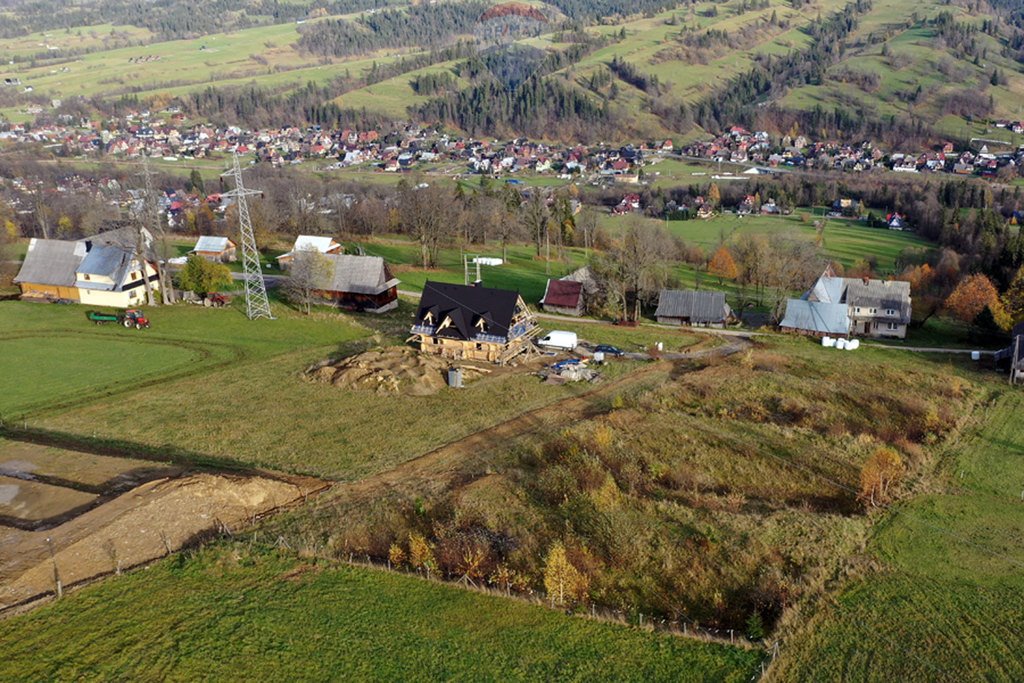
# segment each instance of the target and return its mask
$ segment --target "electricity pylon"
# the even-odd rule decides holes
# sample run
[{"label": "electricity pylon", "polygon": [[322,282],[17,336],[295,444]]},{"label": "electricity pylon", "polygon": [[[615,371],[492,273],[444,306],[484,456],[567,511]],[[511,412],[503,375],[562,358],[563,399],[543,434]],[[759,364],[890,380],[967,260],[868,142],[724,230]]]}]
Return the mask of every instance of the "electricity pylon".
[{"label": "electricity pylon", "polygon": [[260,318],[274,319],[269,304],[259,255],[252,226],[247,200],[248,196],[259,195],[261,191],[245,189],[238,154],[234,152],[232,162],[232,168],[221,176],[234,178],[235,188],[223,195],[235,198],[237,203],[243,260],[247,315],[250,320]]}]

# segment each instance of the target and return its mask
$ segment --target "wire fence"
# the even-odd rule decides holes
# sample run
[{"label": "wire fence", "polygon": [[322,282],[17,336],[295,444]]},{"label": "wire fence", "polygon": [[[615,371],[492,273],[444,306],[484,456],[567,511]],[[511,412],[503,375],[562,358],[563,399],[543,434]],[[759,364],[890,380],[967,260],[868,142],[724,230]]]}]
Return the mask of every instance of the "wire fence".
[{"label": "wire fence", "polygon": [[[464,580],[449,580],[438,573],[421,570],[409,570],[395,566],[389,561],[379,561],[369,555],[352,553],[340,558],[313,552],[314,557],[331,561],[341,561],[352,566],[403,575],[447,586],[559,610],[567,615],[701,640],[721,644],[727,644],[750,649],[768,648],[769,652],[778,650],[779,642],[767,643],[761,640],[751,639],[738,629],[718,628],[702,625],[698,621],[680,617],[672,619],[644,613],[638,610],[626,610],[599,606],[595,604],[585,605],[562,609],[555,605],[554,601],[538,590],[527,593],[501,589],[478,581]],[[282,535],[272,544],[279,549],[298,552]],[[255,531],[251,544],[259,544]]]}]

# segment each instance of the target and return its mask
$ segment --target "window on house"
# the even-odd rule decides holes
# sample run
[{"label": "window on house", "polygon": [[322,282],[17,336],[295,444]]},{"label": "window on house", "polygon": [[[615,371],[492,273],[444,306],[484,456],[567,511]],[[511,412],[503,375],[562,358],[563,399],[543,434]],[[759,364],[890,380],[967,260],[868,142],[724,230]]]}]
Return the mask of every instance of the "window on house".
[{"label": "window on house", "polygon": [[891,322],[887,323],[887,330],[892,331],[894,331],[898,329],[898,325],[895,323]]},{"label": "window on house", "polygon": [[855,309],[855,313],[858,314],[862,313],[861,312],[861,308],[860,307],[856,307]]},{"label": "window on house", "polygon": [[896,310],[892,309],[886,309],[886,315],[888,316],[892,316],[896,315]]},{"label": "window on house", "polygon": [[869,312],[870,312],[871,315],[875,315],[877,313],[877,309],[875,308],[871,308]]},{"label": "window on house", "polygon": [[90,275],[88,274],[84,274],[84,280],[89,281],[90,279]]}]

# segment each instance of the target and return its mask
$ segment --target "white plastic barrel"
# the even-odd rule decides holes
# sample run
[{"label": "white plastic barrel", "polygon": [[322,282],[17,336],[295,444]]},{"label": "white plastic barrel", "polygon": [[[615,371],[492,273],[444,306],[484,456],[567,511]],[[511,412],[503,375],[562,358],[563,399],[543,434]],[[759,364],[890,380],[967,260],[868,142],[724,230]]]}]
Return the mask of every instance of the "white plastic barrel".
[{"label": "white plastic barrel", "polygon": [[846,349],[848,343],[846,339],[838,339],[836,343],[836,348],[839,349]]},{"label": "white plastic barrel", "polygon": [[974,361],[979,361],[981,357],[981,352],[979,351],[972,351],[971,354],[971,359]]}]

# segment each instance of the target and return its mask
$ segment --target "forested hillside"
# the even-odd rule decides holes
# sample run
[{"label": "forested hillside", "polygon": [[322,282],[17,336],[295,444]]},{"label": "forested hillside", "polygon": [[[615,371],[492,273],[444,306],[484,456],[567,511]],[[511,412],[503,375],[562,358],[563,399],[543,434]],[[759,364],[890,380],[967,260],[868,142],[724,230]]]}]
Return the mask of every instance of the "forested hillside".
[{"label": "forested hillside", "polygon": [[896,0],[642,0],[561,0],[532,5],[476,0],[408,4],[403,0],[333,0],[321,3],[268,0],[216,0],[197,13],[178,0],[101,0],[69,6],[46,2],[14,2],[0,23],[0,60],[8,63],[4,75],[24,87],[0,89],[0,117],[25,121],[33,104],[60,114],[89,108],[110,113],[114,104],[178,103],[194,115],[222,123],[266,125],[271,114],[292,123],[339,124],[374,121],[438,123],[474,135],[584,136],[618,139],[702,136],[739,124],[783,134],[794,130],[819,138],[886,143],[961,141],[986,133],[992,120],[1018,118],[1024,106],[1024,12],[1007,0],[926,0],[912,5]]}]

